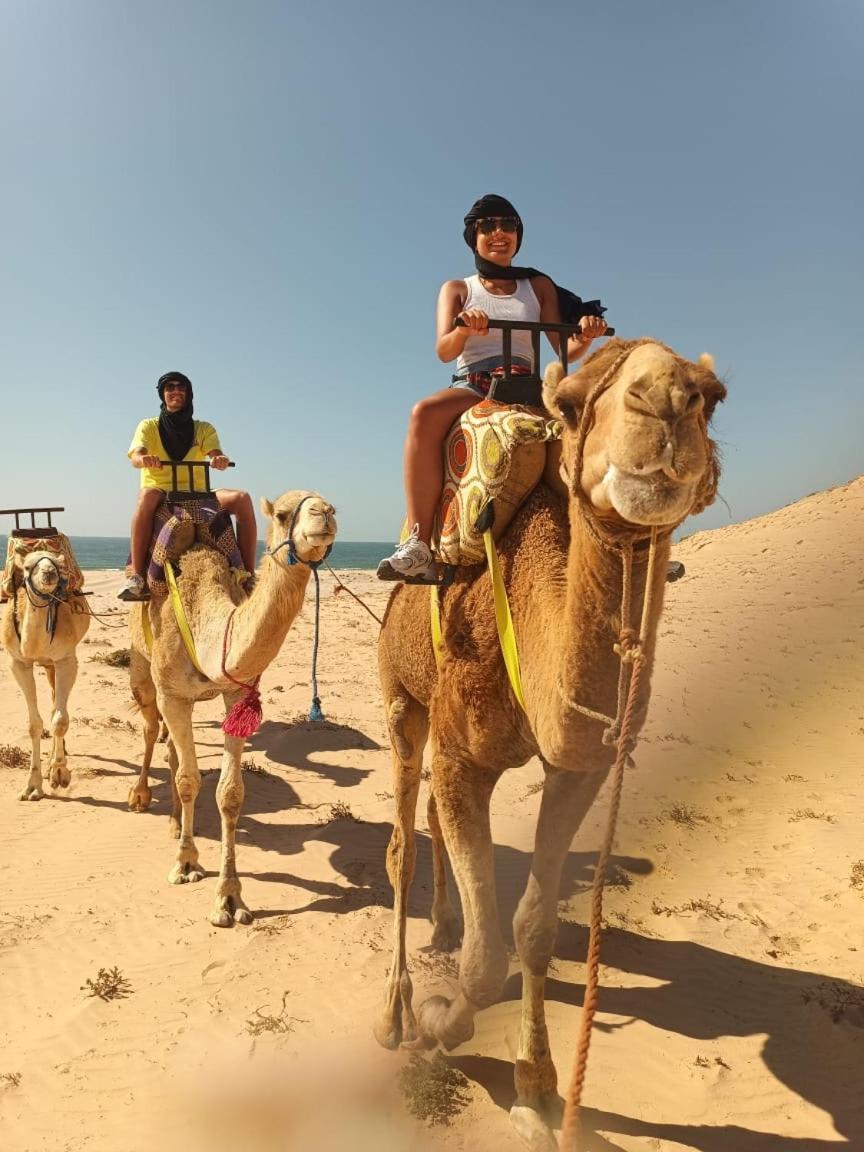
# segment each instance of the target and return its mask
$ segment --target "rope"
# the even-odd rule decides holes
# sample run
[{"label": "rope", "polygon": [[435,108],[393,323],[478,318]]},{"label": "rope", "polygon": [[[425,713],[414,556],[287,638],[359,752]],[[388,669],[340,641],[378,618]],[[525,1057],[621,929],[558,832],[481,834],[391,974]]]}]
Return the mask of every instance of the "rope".
[{"label": "rope", "polygon": [[317,659],[319,643],[320,613],[320,581],[318,571],[318,564],[311,567],[315,582],[315,622],[313,644],[311,679],[312,683],[312,703],[308,717],[309,721],[321,721],[325,719],[321,706],[320,698],[318,693],[317,674]]},{"label": "rope", "polygon": [[330,565],[325,563],[324,565],[333,577],[336,582],[338,589],[346,591],[355,601],[361,605],[378,624],[383,626],[383,621],[370,609],[368,605],[347,586],[339,577]]},{"label": "rope", "polygon": [[222,673],[231,683],[246,690],[246,695],[234,704],[224,720],[222,726],[223,731],[228,735],[244,739],[252,735],[260,726],[263,713],[258,686],[260,675],[248,684],[237,679],[227,672],[227,659],[233,627],[233,622],[236,611],[236,605],[230,613],[223,638],[221,669]]}]

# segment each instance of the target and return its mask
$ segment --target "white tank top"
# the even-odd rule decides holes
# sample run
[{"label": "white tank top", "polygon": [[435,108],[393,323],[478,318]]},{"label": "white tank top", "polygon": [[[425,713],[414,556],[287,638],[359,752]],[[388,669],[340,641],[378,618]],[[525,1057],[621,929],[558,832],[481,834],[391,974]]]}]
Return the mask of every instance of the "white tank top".
[{"label": "white tank top", "polygon": [[[505,296],[491,294],[482,285],[478,274],[465,277],[468,293],[463,309],[478,308],[486,312],[490,319],[538,322],[540,318],[540,305],[529,279],[516,280],[516,292]],[[495,360],[495,364],[482,364],[482,370],[488,370],[502,363],[502,331],[491,330],[484,336],[471,333],[457,361],[457,372],[463,372],[470,369],[477,370],[481,362]],[[529,367],[533,365],[531,333],[523,331],[514,331],[511,335],[511,354],[514,363],[522,362]]]}]

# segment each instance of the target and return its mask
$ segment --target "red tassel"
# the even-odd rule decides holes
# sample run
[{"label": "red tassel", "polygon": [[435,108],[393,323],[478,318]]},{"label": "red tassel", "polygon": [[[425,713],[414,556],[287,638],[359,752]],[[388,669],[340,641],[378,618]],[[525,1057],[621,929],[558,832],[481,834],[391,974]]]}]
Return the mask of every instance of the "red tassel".
[{"label": "red tassel", "polygon": [[245,696],[232,707],[222,724],[222,730],[229,736],[246,739],[257,731],[262,721],[263,711],[259,692],[256,687],[251,687]]}]

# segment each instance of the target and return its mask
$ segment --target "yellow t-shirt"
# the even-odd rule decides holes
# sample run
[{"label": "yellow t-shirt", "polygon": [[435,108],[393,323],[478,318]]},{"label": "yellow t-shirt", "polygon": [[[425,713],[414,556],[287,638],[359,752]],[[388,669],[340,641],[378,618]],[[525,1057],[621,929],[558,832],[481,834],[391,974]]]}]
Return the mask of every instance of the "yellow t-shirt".
[{"label": "yellow t-shirt", "polygon": [[[140,422],[136,429],[127,455],[131,456],[136,449],[144,448],[147,454],[157,456],[162,459],[169,459],[161,439],[158,418],[149,418]],[[204,461],[213,450],[222,451],[215,427],[208,422],[195,420],[193,444],[183,460],[192,461]],[[171,468],[167,466],[157,469],[141,468],[141,488],[156,488],[167,492],[173,489]],[[177,490],[205,491],[204,470],[199,468],[187,469],[178,463],[177,470]],[[190,470],[193,474],[191,485],[189,481]]]}]

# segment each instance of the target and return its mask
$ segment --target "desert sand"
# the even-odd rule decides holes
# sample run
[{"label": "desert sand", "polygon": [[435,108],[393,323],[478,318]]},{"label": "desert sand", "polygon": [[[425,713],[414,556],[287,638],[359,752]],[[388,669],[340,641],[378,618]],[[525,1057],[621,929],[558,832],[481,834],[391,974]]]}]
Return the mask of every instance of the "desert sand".
[{"label": "desert sand", "polygon": [[[164,753],[157,749],[151,811],[135,816],[125,806],[143,746],[124,671],[98,659],[128,644],[117,572],[89,572],[86,584],[96,619],[79,651],[80,675],[71,699],[70,788],[34,804],[17,801],[26,770],[0,765],[0,1141],[3,1152],[130,1152],[164,1146],[218,1152],[224,1148],[519,1149],[508,1122],[521,980],[515,960],[502,1003],[479,1014],[475,1037],[446,1058],[468,1078],[467,1105],[447,1128],[404,1117],[394,1079],[410,1054],[381,1051],[371,1036],[389,961],[391,895],[383,864],[391,817],[389,752],[376,681],[376,622],[323,573],[318,679],[326,722],[309,724],[312,597],[263,681],[264,722],[245,752],[246,800],[236,839],[244,896],[256,918],[251,928],[215,929],[207,921],[218,858],[218,817],[214,799],[221,745],[219,701],[197,707],[195,735],[204,781],[196,820],[205,878],[200,884],[171,888],[166,879],[173,857]],[[703,1152],[809,1152],[864,1145],[864,798],[864,478],[751,521],[686,538],[672,550],[687,574],[667,589],[649,717],[628,773],[605,907],[600,1002],[584,1100],[591,1152],[692,1149]],[[582,997],[590,880],[606,814],[605,790],[574,843],[561,894],[561,929],[546,994],[551,1040],[562,1090],[568,1083]],[[502,778],[492,804],[501,915],[509,923],[529,868],[541,770],[535,762]],[[419,855],[408,936],[416,999],[452,989],[457,957],[429,952],[430,854],[421,794]],[[26,709],[3,659],[0,677],[0,745],[28,749]],[[370,572],[343,572],[339,576],[380,617],[389,592]],[[100,969],[117,969],[123,981],[112,1000],[90,995]]]}]

